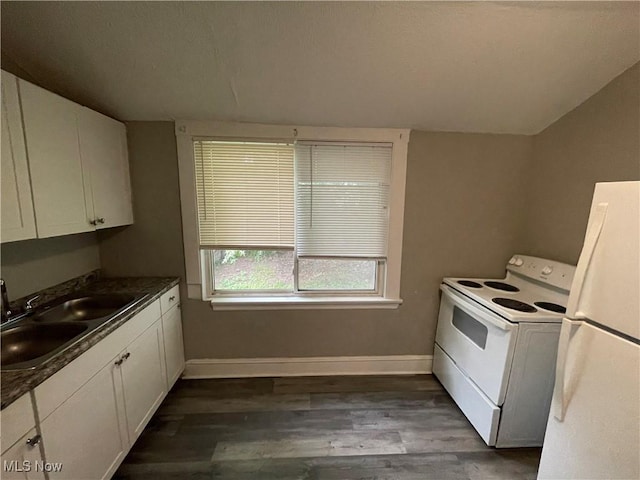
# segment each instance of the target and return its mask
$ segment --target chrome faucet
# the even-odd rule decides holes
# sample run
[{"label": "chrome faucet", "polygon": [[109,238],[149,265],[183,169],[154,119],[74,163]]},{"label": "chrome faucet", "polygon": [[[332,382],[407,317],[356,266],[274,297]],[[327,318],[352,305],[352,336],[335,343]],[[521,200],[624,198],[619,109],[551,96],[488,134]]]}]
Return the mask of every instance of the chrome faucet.
[{"label": "chrome faucet", "polygon": [[8,321],[12,313],[10,309],[6,285],[6,282],[2,279],[0,279],[0,286],[1,304],[2,302],[1,309],[1,318],[0,323],[4,323]]},{"label": "chrome faucet", "polygon": [[30,298],[25,302],[24,309],[25,312],[31,312],[35,307],[34,302],[38,300],[40,297],[40,295],[36,295]]}]

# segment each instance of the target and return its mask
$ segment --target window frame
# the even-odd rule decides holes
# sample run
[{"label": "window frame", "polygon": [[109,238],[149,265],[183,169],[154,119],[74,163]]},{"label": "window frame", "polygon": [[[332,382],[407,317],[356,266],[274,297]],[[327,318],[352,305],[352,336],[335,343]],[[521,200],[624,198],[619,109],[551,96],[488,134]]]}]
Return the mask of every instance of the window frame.
[{"label": "window frame", "polygon": [[[188,298],[209,301],[214,309],[227,310],[307,308],[397,308],[402,302],[400,295],[400,285],[407,155],[410,130],[401,129],[314,127],[283,125],[249,124],[214,121],[175,121],[177,147],[187,290]],[[213,289],[209,292],[207,276],[209,271],[206,254],[202,254],[199,242],[193,141],[204,137],[222,141],[228,140],[273,142],[316,141],[337,142],[392,143],[392,167],[389,206],[389,237],[386,261],[377,264],[377,292],[359,291],[312,291],[276,293],[264,292],[237,292],[212,295]]]},{"label": "window frame", "polygon": [[[378,297],[382,296],[386,266],[386,260],[378,258],[362,257],[335,257],[297,256],[295,248],[291,249],[276,249],[257,247],[259,248],[242,248],[242,250],[278,250],[291,252],[293,257],[292,284],[292,290],[276,289],[234,290],[215,288],[215,267],[212,256],[215,249],[200,248],[206,267],[205,275],[208,282],[203,282],[208,298],[243,297],[249,298],[266,296],[295,297],[309,296],[328,297],[367,296]],[[369,290],[353,289],[339,289],[335,290],[327,289],[299,289],[298,265],[301,258],[306,259],[349,260],[363,260],[376,262],[375,268],[374,289]]]}]

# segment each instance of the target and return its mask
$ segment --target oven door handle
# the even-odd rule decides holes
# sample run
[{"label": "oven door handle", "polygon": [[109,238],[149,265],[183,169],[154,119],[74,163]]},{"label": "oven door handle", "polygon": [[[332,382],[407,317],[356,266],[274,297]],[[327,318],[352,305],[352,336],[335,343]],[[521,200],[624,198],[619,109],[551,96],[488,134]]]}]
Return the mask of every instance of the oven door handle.
[{"label": "oven door handle", "polygon": [[506,320],[496,319],[494,315],[477,307],[470,303],[474,301],[465,297],[446,284],[440,284],[440,290],[454,300],[457,305],[478,320],[484,323],[488,323],[497,328],[504,331],[511,331],[515,326]]}]

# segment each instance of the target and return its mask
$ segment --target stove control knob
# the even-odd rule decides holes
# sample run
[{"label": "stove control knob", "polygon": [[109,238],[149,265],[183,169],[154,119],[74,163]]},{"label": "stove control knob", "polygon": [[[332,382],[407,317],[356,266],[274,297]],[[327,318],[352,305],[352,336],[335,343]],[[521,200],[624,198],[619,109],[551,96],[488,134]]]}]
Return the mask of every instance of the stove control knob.
[{"label": "stove control knob", "polygon": [[551,266],[545,266],[542,270],[541,274],[542,273],[544,275],[548,275],[552,273],[553,269],[553,267]]},{"label": "stove control knob", "polygon": [[509,265],[514,265],[516,262],[516,257],[511,257],[509,261],[508,262]]},{"label": "stove control knob", "polygon": [[519,267],[520,266],[522,266],[524,262],[522,258],[518,257],[515,260],[515,265]]}]

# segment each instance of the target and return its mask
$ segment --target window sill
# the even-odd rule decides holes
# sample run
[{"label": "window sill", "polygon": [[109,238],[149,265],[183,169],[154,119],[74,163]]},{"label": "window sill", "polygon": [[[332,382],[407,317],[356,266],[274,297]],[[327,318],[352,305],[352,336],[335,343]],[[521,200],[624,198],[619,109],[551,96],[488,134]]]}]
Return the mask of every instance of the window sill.
[{"label": "window sill", "polygon": [[391,299],[376,297],[217,297],[209,300],[213,310],[289,310],[312,309],[397,309],[402,302],[402,299]]}]

